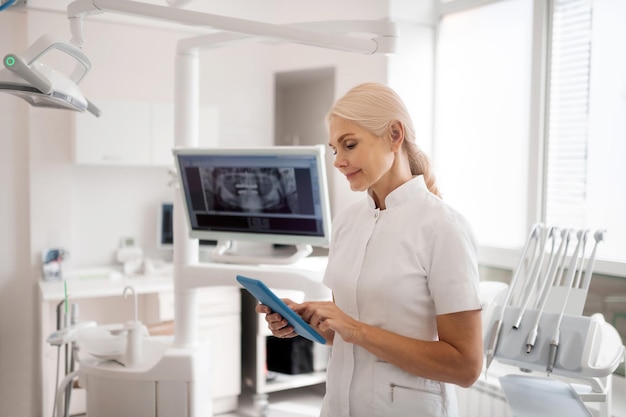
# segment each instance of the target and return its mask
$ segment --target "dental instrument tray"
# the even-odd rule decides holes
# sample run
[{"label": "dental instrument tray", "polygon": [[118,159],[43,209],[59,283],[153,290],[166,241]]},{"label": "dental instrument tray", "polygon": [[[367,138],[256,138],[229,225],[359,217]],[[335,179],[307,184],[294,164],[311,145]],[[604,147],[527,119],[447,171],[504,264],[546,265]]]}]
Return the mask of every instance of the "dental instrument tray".
[{"label": "dental instrument tray", "polygon": [[[553,362],[552,373],[567,377],[604,377],[615,371],[623,357],[623,345],[619,334],[615,328],[605,321],[602,315],[580,316],[564,315],[560,324],[560,335],[556,357],[550,358],[554,332],[559,324],[559,314],[527,309],[520,325],[516,329],[515,325],[520,311],[519,307],[507,306],[504,313],[499,345],[495,356],[500,362],[510,364],[526,370],[546,371],[547,364]],[[532,350],[527,347],[528,335],[540,313],[539,323],[536,341]],[[485,335],[485,340],[490,340],[500,311],[495,311],[487,326],[488,331]],[[501,310],[501,305],[495,308]]]},{"label": "dental instrument tray", "polygon": [[269,307],[272,311],[277,313],[287,320],[288,324],[293,326],[297,334],[310,340],[321,344],[325,344],[326,340],[285,303],[260,280],[237,275],[236,279],[243,287],[261,303]]}]

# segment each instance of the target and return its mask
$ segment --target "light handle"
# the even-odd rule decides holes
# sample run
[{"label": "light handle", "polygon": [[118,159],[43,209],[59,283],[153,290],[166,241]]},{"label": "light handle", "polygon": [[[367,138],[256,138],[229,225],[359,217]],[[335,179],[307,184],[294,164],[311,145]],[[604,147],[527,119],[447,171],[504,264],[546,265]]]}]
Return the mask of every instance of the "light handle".
[{"label": "light handle", "polygon": [[51,84],[47,78],[43,76],[36,70],[27,64],[23,58],[13,54],[8,54],[4,57],[3,62],[5,67],[26,81],[39,90],[44,94],[50,94],[52,90]]},{"label": "light handle", "polygon": [[65,53],[74,58],[76,62],[76,66],[69,78],[76,84],[80,82],[91,68],[91,63],[88,57],[77,47],[64,39],[51,35],[43,35],[28,48],[24,55],[24,62],[30,67],[42,57],[49,52],[53,50],[57,50]]}]

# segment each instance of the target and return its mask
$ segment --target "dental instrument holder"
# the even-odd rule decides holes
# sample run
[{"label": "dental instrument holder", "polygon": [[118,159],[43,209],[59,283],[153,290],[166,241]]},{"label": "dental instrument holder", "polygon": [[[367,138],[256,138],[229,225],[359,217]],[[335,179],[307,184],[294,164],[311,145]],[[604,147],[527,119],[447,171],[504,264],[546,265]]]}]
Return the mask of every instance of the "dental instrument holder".
[{"label": "dental instrument holder", "polygon": [[130,291],[133,295],[134,318],[125,325],[125,329],[127,333],[127,341],[125,353],[121,361],[126,367],[132,367],[136,366],[141,362],[142,352],[143,324],[138,319],[138,307],[137,294],[132,286],[128,286],[124,288],[123,294],[125,298]]},{"label": "dental instrument holder", "polygon": [[[488,367],[490,359],[496,358],[500,362],[518,367],[524,371],[547,372],[548,376],[561,377],[585,382],[590,386],[591,392],[583,391],[577,392],[581,400],[601,403],[601,417],[610,417],[612,374],[624,359],[624,349],[620,335],[615,328],[605,321],[601,313],[586,317],[582,315],[593,270],[597,244],[604,239],[604,230],[599,230],[594,234],[595,244],[591,256],[585,267],[584,244],[587,238],[587,231],[580,231],[576,234],[578,242],[567,269],[568,273],[563,283],[565,258],[563,254],[560,272],[556,277],[547,271],[544,280],[544,290],[537,292],[528,285],[533,267],[527,268],[527,273],[519,277],[524,277],[521,294],[517,282],[512,282],[506,299],[496,305],[486,321],[485,346]],[[545,249],[527,259],[526,247],[514,276],[519,273],[524,262],[534,265],[537,256],[545,256]],[[511,301],[509,295],[517,288],[519,299]],[[535,298],[534,307],[527,309],[529,298]],[[529,239],[536,235],[536,226],[531,232]],[[561,238],[572,236],[570,231]],[[540,302],[541,297],[546,297],[544,303]],[[563,253],[567,254],[567,243]],[[586,275],[582,279],[583,269]]]},{"label": "dental instrument holder", "polygon": [[[551,375],[563,377],[584,382],[591,388],[591,392],[579,393],[580,400],[604,403],[605,411],[601,416],[610,416],[611,375],[616,369],[624,358],[624,349],[620,335],[615,328],[605,321],[602,315],[597,314],[590,317],[570,315],[564,315],[560,324],[560,341]],[[533,309],[527,309],[518,329],[513,328],[521,307],[507,306],[505,310],[498,348],[494,357],[501,363],[516,366],[525,371],[537,371],[545,374],[550,358],[550,348],[552,336],[559,320],[560,313],[544,311],[540,318],[538,335],[533,349],[527,354],[526,343],[528,334],[540,312]],[[490,340],[502,306],[497,306],[486,327],[489,331],[485,335],[485,341]]]},{"label": "dental instrument holder", "polygon": [[[572,378],[595,378],[608,376],[616,370],[623,357],[623,348],[620,336],[616,329],[604,320],[601,315],[583,316],[564,315],[560,327],[561,333],[559,347],[552,374]],[[539,312],[533,309],[527,310],[518,329],[514,329],[513,325],[521,308],[509,306],[505,310],[500,342],[495,357],[501,362],[517,366],[522,369],[545,372],[549,357],[551,338],[558,321],[559,314],[544,311],[540,318],[538,336],[534,347],[529,354],[526,349],[527,336],[535,321]],[[492,329],[496,314],[495,313],[487,328]],[[491,336],[491,331],[486,334],[487,341]],[[502,306],[497,306],[498,314]]]}]

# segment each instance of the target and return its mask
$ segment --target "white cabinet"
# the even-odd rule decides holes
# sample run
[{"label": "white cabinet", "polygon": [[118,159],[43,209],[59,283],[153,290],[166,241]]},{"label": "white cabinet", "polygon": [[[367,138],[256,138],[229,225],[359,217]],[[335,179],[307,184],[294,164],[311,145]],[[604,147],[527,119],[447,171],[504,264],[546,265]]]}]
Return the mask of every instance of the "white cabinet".
[{"label": "white cabinet", "polygon": [[[172,166],[174,163],[171,151],[174,146],[174,103],[161,103],[141,101],[113,100],[103,100],[95,103],[102,111],[101,117],[96,117],[89,113],[76,113],[73,117],[74,146],[73,151],[74,162],[78,164],[93,165],[165,166]],[[213,107],[200,107],[199,112],[199,146],[218,146],[218,124],[217,109]]]},{"label": "white cabinet", "polygon": [[74,117],[74,161],[83,164],[134,164],[147,165],[150,161],[150,154],[151,128],[150,124],[151,112],[150,106],[139,102],[121,102],[103,102],[98,104],[102,111],[102,116],[98,118],[88,113],[77,113]]}]

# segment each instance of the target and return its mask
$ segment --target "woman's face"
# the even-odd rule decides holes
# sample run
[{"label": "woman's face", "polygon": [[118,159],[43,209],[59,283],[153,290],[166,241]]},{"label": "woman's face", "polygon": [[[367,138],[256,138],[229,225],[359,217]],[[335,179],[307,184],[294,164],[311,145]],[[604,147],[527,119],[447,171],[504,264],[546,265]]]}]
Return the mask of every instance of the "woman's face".
[{"label": "woman's face", "polygon": [[356,124],[341,118],[335,117],[329,121],[329,144],[335,156],[334,166],[346,177],[353,191],[364,191],[372,188],[376,193],[376,188],[390,182],[388,178],[390,170],[394,162],[394,153],[391,138],[387,136],[379,137]]}]

